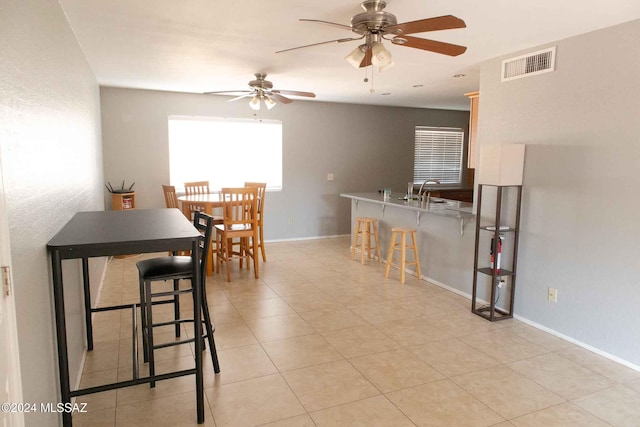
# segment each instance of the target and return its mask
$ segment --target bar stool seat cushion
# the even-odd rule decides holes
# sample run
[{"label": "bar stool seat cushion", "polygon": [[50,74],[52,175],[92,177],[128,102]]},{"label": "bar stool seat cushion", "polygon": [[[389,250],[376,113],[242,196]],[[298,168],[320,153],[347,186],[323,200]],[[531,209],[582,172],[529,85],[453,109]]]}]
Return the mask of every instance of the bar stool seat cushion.
[{"label": "bar stool seat cushion", "polygon": [[192,274],[192,258],[189,256],[174,256],[170,257],[161,257],[144,260],[138,263],[139,274],[146,280],[165,280],[185,278],[190,278]]}]

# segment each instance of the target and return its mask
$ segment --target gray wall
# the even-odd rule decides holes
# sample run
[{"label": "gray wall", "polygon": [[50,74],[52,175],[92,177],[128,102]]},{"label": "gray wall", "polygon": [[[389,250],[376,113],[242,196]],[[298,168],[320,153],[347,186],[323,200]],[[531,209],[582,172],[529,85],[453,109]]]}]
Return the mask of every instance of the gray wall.
[{"label": "gray wall", "polygon": [[[57,1],[35,0],[3,1],[0,10],[0,139],[2,145],[2,168],[7,199],[19,340],[24,402],[59,402],[59,398],[50,269],[46,243],[76,211],[103,209],[102,188],[102,157],[100,135],[98,86]],[[74,386],[84,348],[81,296],[80,267],[78,262],[66,261],[64,266],[70,358],[71,380]],[[53,426],[59,424],[59,414],[26,414],[26,424],[30,426]],[[92,273],[99,278],[104,267],[104,260],[91,262]]]},{"label": "gray wall", "polygon": [[[469,112],[383,107],[313,102],[297,100],[290,105],[280,105],[269,111],[261,111],[262,118],[282,120],[283,124],[283,191],[268,193],[265,208],[265,240],[305,238],[349,234],[350,202],[339,197],[340,192],[374,191],[389,186],[396,191],[405,191],[407,183],[413,176],[414,125],[450,126],[468,129]],[[251,117],[253,112],[244,100],[228,103],[229,98],[192,94],[111,88],[102,87],[101,99],[105,179],[114,182],[135,182],[136,202],[140,208],[164,207],[161,185],[169,182],[167,119],[169,115]],[[194,180],[198,180],[197,167],[215,167],[219,159],[200,159],[194,155]],[[326,181],[326,174],[334,173],[335,181]]]},{"label": "gray wall", "polygon": [[[515,313],[527,319],[640,366],[640,329],[637,324],[640,304],[640,233],[638,185],[640,180],[640,57],[638,50],[640,35],[640,20],[629,23],[557,42],[556,72],[503,83],[499,81],[501,58],[488,61],[481,69],[479,132],[480,145],[511,143],[527,144],[525,163],[521,241]],[[548,286],[558,288],[558,302],[554,304],[546,300]]]}]

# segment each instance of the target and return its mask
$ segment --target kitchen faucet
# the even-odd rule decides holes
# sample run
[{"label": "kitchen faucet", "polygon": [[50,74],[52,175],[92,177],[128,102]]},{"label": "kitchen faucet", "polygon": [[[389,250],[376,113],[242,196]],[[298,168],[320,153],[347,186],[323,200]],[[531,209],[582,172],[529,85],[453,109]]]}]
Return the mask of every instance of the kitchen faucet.
[{"label": "kitchen faucet", "polygon": [[[423,202],[421,196],[423,196],[423,190],[425,185],[428,184],[440,184],[440,181],[436,179],[431,179],[433,180],[425,180],[421,185],[418,192],[417,196],[419,201]],[[430,195],[431,191],[427,190],[427,200],[426,198],[427,205],[430,201]]]}]

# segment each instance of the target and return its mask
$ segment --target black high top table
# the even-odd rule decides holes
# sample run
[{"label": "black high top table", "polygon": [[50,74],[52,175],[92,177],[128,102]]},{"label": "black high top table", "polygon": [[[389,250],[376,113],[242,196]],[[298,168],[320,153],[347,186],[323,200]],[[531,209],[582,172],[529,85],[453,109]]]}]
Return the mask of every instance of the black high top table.
[{"label": "black high top table", "polygon": [[[69,403],[72,397],[89,394],[181,376],[195,374],[198,423],[204,423],[204,402],[202,360],[203,342],[199,339],[195,339],[195,368],[148,377],[139,378],[135,370],[133,379],[100,386],[76,390],[70,389],[62,268],[62,260],[71,259],[82,259],[87,347],[89,351],[93,350],[93,339],[91,313],[96,312],[132,308],[135,328],[135,307],[140,303],[119,306],[92,308],[89,281],[88,257],[97,257],[157,252],[191,251],[193,262],[193,277],[194,285],[200,283],[198,231],[178,209],[155,209],[145,210],[131,209],[118,211],[81,212],[75,214],[71,219],[49,242],[47,246],[51,256],[61,398],[61,403]],[[194,313],[200,313],[202,302],[202,287],[193,285]],[[194,326],[194,337],[202,337],[202,323],[195,321]],[[71,413],[63,412],[63,426],[72,426]],[[137,360],[133,361],[137,368]]]}]

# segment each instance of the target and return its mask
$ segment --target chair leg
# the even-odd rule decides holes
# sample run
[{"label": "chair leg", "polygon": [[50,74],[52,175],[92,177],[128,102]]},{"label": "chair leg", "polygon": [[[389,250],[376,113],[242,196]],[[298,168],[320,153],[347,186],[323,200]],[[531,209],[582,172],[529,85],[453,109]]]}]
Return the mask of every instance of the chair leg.
[{"label": "chair leg", "polygon": [[216,260],[216,274],[220,274],[220,266],[222,262],[223,258],[221,251],[223,250],[222,235],[223,234],[217,233],[216,234],[216,249],[217,253]]},{"label": "chair leg", "polygon": [[176,320],[175,329],[175,337],[181,337],[181,330],[180,323],[177,322],[180,320],[180,310],[179,293],[178,295],[179,287],[179,280],[173,280],[174,300],[174,319]]},{"label": "chair leg", "polygon": [[405,283],[405,279],[406,259],[406,233],[402,233],[402,243],[401,250],[400,271],[400,281],[403,285]]},{"label": "chair leg", "polygon": [[261,250],[261,254],[262,256],[263,262],[266,262],[266,253],[264,245],[263,229],[263,225],[259,225],[259,246]]},{"label": "chair leg", "polygon": [[[144,283],[145,289],[145,294],[144,307],[146,311],[146,329],[148,361],[149,371],[149,377],[155,377],[155,369],[153,333],[153,320],[152,311],[151,288],[151,282],[148,281]],[[150,388],[155,388],[155,381],[151,380],[150,383]]]},{"label": "chair leg", "polygon": [[141,327],[143,342],[143,357],[144,363],[148,362],[148,346],[146,336],[147,333],[146,328],[147,326],[146,321],[145,290],[144,292],[145,286],[142,277],[139,277],[139,289],[140,301],[141,323]]},{"label": "chair leg", "polygon": [[214,331],[212,325],[208,304],[206,297],[206,287],[202,293],[203,299],[202,304],[202,308],[206,331],[213,367],[216,374],[220,372],[219,362],[218,360],[214,337]]},{"label": "chair leg", "polygon": [[382,262],[382,258],[381,257],[379,241],[378,236],[378,229],[376,223],[372,223],[374,240],[376,253],[377,255],[378,262]]},{"label": "chair leg", "polygon": [[[245,248],[246,248],[244,244],[245,243],[243,238],[240,238],[237,244],[239,249],[237,253],[239,258],[238,260],[239,262],[239,268],[241,271],[244,265],[244,260],[243,256],[245,255]],[[232,241],[231,245],[232,251],[231,251],[233,254],[233,248],[234,244]]]},{"label": "chair leg", "polygon": [[360,221],[356,219],[356,224],[354,230],[354,234],[353,241],[351,249],[351,259],[353,260],[355,257],[355,252],[357,245],[358,237],[360,229]]},{"label": "chair leg", "polygon": [[232,248],[231,239],[225,239],[226,259],[225,261],[226,263],[227,283],[231,281],[230,272],[230,265]]},{"label": "chair leg", "polygon": [[369,250],[368,248],[369,244],[369,232],[368,234],[369,228],[369,223],[365,222],[362,228],[361,243],[361,265],[363,265],[365,261],[365,255],[368,254]]},{"label": "chair leg", "polygon": [[[253,259],[254,269],[254,275],[255,279],[258,279],[259,277],[258,255],[257,250],[257,239],[258,235],[256,230],[254,230],[254,234],[251,238],[252,242],[252,253],[251,255]],[[248,259],[247,262],[248,264]]]},{"label": "chair leg", "polygon": [[214,271],[214,253],[213,244],[209,249],[207,257],[208,257],[207,263],[207,268],[205,272],[208,275]]},{"label": "chair leg", "polygon": [[390,242],[388,250],[385,272],[385,278],[388,278],[392,261],[395,243],[395,241],[397,233],[393,231],[392,232]]},{"label": "chair leg", "polygon": [[419,257],[416,238],[416,233],[412,231],[411,235],[412,235],[413,248],[415,260],[416,270],[417,276],[420,281],[421,279],[421,274]]},{"label": "chair leg", "polygon": [[242,265],[242,261],[246,259],[246,269],[248,270],[250,269],[250,265],[248,257],[249,257],[249,248],[248,250],[249,244],[248,237],[243,237],[245,238],[241,238],[241,248],[242,246],[241,255],[240,261]]}]

